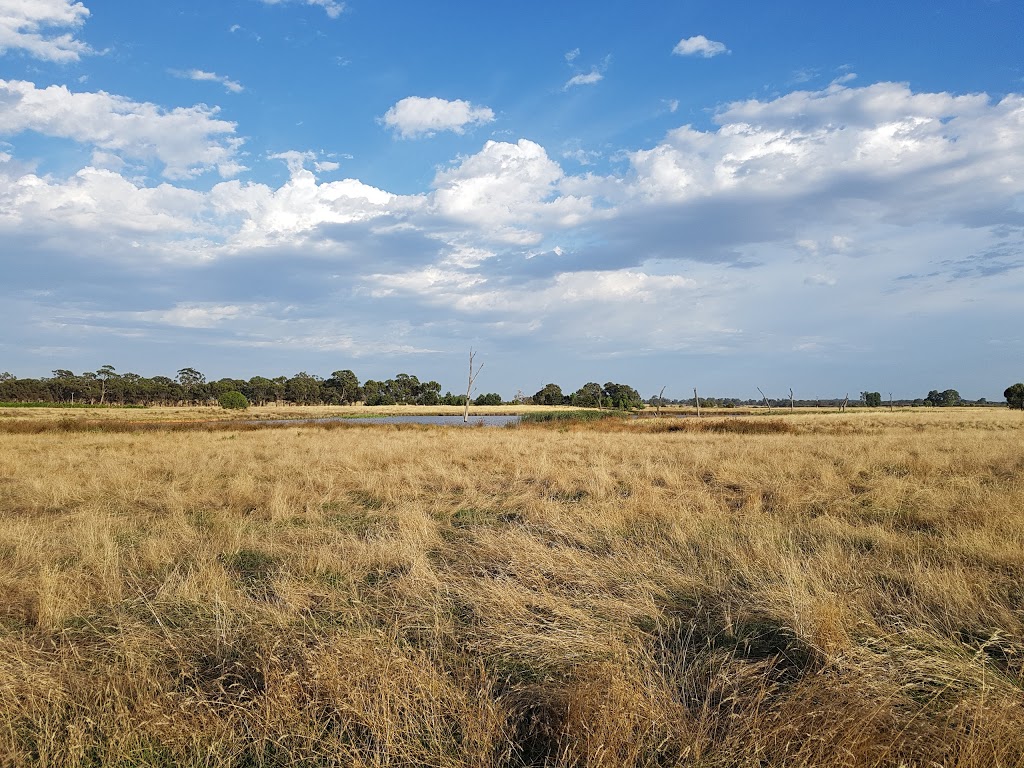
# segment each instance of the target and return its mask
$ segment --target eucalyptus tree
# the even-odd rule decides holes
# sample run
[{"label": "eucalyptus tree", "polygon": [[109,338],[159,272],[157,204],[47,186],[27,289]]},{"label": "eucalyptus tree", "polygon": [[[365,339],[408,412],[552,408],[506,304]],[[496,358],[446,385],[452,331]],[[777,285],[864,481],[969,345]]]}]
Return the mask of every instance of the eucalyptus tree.
[{"label": "eucalyptus tree", "polygon": [[1004,392],[1004,397],[1006,398],[1008,405],[1011,409],[1019,409],[1024,410],[1024,383],[1016,383],[1007,388]]},{"label": "eucalyptus tree", "polygon": [[333,372],[323,385],[326,392],[340,404],[348,405],[356,403],[363,399],[363,393],[358,380],[353,371],[346,369]]},{"label": "eucalyptus tree", "polygon": [[101,386],[100,393],[100,405],[104,404],[108,386],[108,382],[119,378],[115,368],[111,364],[106,364],[96,371],[95,378],[99,381]]},{"label": "eucalyptus tree", "polygon": [[203,389],[206,383],[206,379],[204,375],[194,368],[189,367],[178,370],[177,375],[177,381],[181,386],[185,399],[190,403],[204,395]]}]

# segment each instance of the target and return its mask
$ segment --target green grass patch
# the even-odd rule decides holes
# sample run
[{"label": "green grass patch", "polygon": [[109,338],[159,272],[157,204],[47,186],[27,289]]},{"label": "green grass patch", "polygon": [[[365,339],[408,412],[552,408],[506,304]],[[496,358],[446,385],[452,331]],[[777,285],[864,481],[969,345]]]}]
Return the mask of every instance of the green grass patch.
[{"label": "green grass patch", "polygon": [[633,413],[626,411],[608,410],[604,411],[592,410],[579,410],[577,411],[556,411],[533,413],[528,413],[521,415],[519,423],[530,424],[592,422],[610,419],[631,417]]},{"label": "green grass patch", "polygon": [[481,526],[488,527],[521,523],[524,519],[520,513],[513,511],[501,511],[492,509],[469,507],[464,507],[456,510],[449,521],[453,527],[462,529]]}]

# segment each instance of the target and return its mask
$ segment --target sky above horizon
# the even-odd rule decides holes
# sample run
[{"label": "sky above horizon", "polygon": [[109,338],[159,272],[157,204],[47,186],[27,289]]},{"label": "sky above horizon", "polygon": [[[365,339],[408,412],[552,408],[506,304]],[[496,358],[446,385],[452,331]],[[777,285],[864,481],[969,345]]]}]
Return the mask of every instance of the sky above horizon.
[{"label": "sky above horizon", "polygon": [[867,390],[903,398],[955,387],[964,397],[996,399],[1024,373],[1024,3],[1009,0],[822,3],[686,2],[426,3],[409,0],[180,0],[174,3],[0,0],[0,371],[38,378],[57,368],[92,371],[105,364],[151,377],[194,366],[210,379],[354,370],[361,380],[405,372],[459,391],[471,346],[485,364],[476,388],[509,396],[555,382],[568,392],[589,381],[629,383],[643,394],[683,398],[694,389],[723,396],[830,397]]}]

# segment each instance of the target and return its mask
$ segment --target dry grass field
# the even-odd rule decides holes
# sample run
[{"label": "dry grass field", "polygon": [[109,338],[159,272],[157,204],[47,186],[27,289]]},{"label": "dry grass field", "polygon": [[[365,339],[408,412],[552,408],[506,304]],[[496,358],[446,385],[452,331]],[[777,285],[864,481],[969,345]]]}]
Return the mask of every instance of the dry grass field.
[{"label": "dry grass field", "polygon": [[0,419],[0,766],[703,766],[1024,767],[1024,414],[994,408],[915,411],[531,425],[501,429],[331,425],[263,428],[132,429],[129,419],[151,419],[152,411],[111,412],[128,427],[75,429],[72,422],[94,413],[18,414]]}]

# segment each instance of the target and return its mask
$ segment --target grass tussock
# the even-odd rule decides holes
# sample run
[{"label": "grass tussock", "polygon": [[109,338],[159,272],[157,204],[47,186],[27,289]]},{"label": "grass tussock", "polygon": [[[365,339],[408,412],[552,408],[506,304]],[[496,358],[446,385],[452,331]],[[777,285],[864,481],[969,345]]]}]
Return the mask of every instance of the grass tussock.
[{"label": "grass tussock", "polygon": [[140,429],[49,428],[0,431],[0,766],[494,766],[950,766],[976,768],[1024,766],[1024,460],[1020,414],[984,413],[622,420],[502,429],[355,427]]}]

